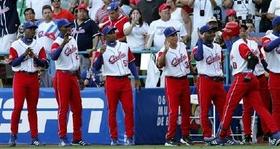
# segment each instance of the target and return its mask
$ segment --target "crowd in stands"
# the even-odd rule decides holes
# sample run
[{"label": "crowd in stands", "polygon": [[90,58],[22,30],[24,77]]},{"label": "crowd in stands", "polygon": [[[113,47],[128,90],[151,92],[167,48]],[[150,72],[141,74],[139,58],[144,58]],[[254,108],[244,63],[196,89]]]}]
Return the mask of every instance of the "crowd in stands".
[{"label": "crowd in stands", "polygon": [[[169,26],[173,26],[177,30],[181,40],[191,49],[196,45],[198,38],[198,29],[207,23],[212,24],[218,27],[220,31],[215,34],[217,34],[215,42],[221,44],[224,49],[227,49],[221,37],[221,30],[226,23],[230,21],[237,21],[247,26],[249,33],[253,35],[271,30],[271,21],[274,17],[280,15],[280,4],[275,0],[39,0],[25,0],[26,9],[24,11],[24,21],[30,21],[35,22],[38,26],[36,36],[44,45],[48,54],[51,50],[51,45],[59,33],[55,23],[56,19],[66,19],[73,23],[72,30],[72,34],[77,41],[81,62],[81,73],[86,85],[90,87],[97,86],[103,83],[95,80],[103,80],[100,77],[100,72],[91,72],[91,66],[95,59],[95,51],[102,45],[104,41],[99,31],[107,25],[116,27],[117,39],[128,44],[136,59],[136,66],[140,70],[141,57],[141,53],[147,49],[153,49],[156,53],[164,44],[164,38],[163,30]],[[10,43],[17,38],[21,38],[23,31],[22,27],[17,28],[18,21],[9,21],[7,26],[16,26],[17,30],[9,30],[8,32],[1,28],[1,38]],[[41,75],[41,87],[52,87],[51,80],[54,73],[54,65],[52,61],[48,70],[42,70]],[[1,44],[1,53],[8,54],[9,49],[7,44]],[[5,4],[1,4],[2,9],[5,10]],[[17,11],[9,9],[7,13],[11,11]],[[12,20],[12,17],[8,18]]]}]

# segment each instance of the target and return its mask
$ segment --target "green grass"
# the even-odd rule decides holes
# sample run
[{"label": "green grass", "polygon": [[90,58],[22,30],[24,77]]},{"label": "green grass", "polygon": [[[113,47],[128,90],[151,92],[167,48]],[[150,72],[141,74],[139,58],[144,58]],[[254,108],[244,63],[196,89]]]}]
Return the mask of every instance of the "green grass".
[{"label": "green grass", "polygon": [[[187,147],[188,146],[170,147],[166,147],[162,145],[145,145],[127,146],[117,146],[99,145],[93,145],[85,147],[80,147],[76,146],[72,147],[66,147],[75,149],[76,148],[95,149],[163,149],[176,148],[195,149],[270,149],[268,148],[276,149],[280,148],[280,146],[277,147],[269,146],[266,144],[248,145],[227,146],[207,146],[200,144],[198,144],[193,146]],[[62,149],[62,147],[59,147],[55,145],[45,145],[47,146],[42,146],[37,148],[45,148],[58,149]],[[15,148],[36,148],[26,145],[19,145]],[[0,145],[0,149],[12,149],[6,145]]]}]

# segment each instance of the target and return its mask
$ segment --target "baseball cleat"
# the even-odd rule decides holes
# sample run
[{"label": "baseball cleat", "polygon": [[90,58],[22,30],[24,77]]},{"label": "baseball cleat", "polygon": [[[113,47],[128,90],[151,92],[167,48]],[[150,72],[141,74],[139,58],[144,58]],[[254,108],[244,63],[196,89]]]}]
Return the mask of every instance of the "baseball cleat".
[{"label": "baseball cleat", "polygon": [[169,139],[171,140],[166,140],[165,144],[163,145],[168,146],[179,146],[179,144],[173,139]]},{"label": "baseball cleat", "polygon": [[246,145],[248,145],[252,144],[252,139],[251,135],[245,135],[243,140],[242,143]]},{"label": "baseball cleat", "polygon": [[40,143],[38,137],[34,137],[36,138],[32,138],[31,145],[34,146],[40,146]]},{"label": "baseball cleat", "polygon": [[72,141],[71,145],[76,146],[88,146],[88,143],[82,140],[78,141]]},{"label": "baseball cleat", "polygon": [[9,144],[10,147],[15,147],[16,146],[16,142],[17,136],[15,135],[10,135]]},{"label": "baseball cleat", "polygon": [[112,139],[110,145],[113,146],[117,146],[119,144],[117,139]]},{"label": "baseball cleat", "polygon": [[71,145],[68,140],[67,137],[64,137],[60,139],[59,146],[63,146],[62,147],[66,146],[70,146]]},{"label": "baseball cleat", "polygon": [[124,145],[128,146],[135,145],[133,138],[127,138]]},{"label": "baseball cleat", "polygon": [[280,144],[280,132],[279,131],[273,134],[272,135],[270,139],[271,139],[270,142],[271,145],[275,146],[279,146]]},{"label": "baseball cleat", "polygon": [[206,144],[211,145],[211,141],[212,141],[216,138],[212,137],[204,137],[203,139]]},{"label": "baseball cleat", "polygon": [[180,139],[180,142],[181,144],[189,146],[193,144],[190,138],[188,137],[184,137]]}]

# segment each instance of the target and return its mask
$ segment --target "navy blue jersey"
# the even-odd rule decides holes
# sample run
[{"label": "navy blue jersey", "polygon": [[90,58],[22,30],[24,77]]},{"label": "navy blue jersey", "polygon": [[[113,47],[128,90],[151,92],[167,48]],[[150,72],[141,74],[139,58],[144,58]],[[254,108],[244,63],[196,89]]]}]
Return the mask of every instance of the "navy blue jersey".
[{"label": "navy blue jersey", "polygon": [[20,24],[20,22],[17,10],[17,0],[0,0],[0,37],[3,37],[4,35],[16,33]]},{"label": "navy blue jersey", "polygon": [[96,23],[93,20],[89,19],[78,25],[77,20],[74,21],[74,28],[72,30],[73,35],[76,40],[77,40],[78,48],[79,51],[84,51],[88,49],[91,49],[93,45],[92,43],[93,35],[97,33],[98,31],[98,27]]}]

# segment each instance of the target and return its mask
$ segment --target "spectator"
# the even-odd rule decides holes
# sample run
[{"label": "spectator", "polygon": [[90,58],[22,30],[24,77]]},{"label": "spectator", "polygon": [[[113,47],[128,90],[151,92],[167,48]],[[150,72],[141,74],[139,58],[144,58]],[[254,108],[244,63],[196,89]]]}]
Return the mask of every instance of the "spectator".
[{"label": "spectator", "polygon": [[223,0],[222,5],[222,19],[223,23],[226,23],[227,22],[226,19],[228,15],[227,12],[230,8],[231,10],[233,6],[233,0]]},{"label": "spectator", "polygon": [[271,30],[272,28],[271,20],[267,17],[267,14],[269,6],[271,2],[271,0],[255,0],[256,6],[256,16],[262,17],[261,18],[259,26],[259,32],[266,32],[267,30]]},{"label": "spectator", "polygon": [[[86,5],[84,4],[80,4],[77,8],[78,12],[77,14],[77,18],[74,22],[74,28],[72,29],[72,33],[77,42],[78,47],[78,51],[82,51],[84,52],[88,50],[89,49],[95,50],[97,43],[97,36],[93,37],[97,32],[98,34],[98,27],[96,23],[88,17],[88,10]],[[85,71],[89,69],[90,63],[88,54],[83,53],[85,54],[80,55],[80,67],[81,72]]]},{"label": "spectator", "polygon": [[279,0],[271,0],[271,2],[267,12],[268,14],[268,16],[267,17],[272,20],[275,16],[280,16],[280,5]]},{"label": "spectator", "polygon": [[254,19],[255,13],[255,3],[253,1],[255,0],[234,0],[233,3],[233,8],[236,12],[236,17],[237,15],[238,20],[242,20],[246,21],[248,19]]},{"label": "spectator", "polygon": [[175,20],[178,21],[184,25],[185,29],[187,32],[188,39],[190,39],[192,23],[188,13],[183,9],[181,8],[176,7],[175,2],[177,1],[175,0],[166,0],[166,3],[169,7],[170,5],[171,20]]},{"label": "spectator", "polygon": [[94,19],[96,19],[96,14],[99,8],[100,9],[104,4],[103,0],[90,0],[89,3],[90,8],[89,13],[90,18],[95,21],[97,22],[98,21]]},{"label": "spectator", "polygon": [[150,27],[148,33],[148,37],[147,48],[150,48],[153,41],[153,46],[157,52],[158,51],[159,51],[164,43],[165,37],[163,33],[166,27],[171,26],[175,28],[175,29],[179,31],[179,36],[183,38],[181,39],[185,39],[187,34],[187,33],[183,24],[175,20],[171,20],[170,8],[171,7],[164,3],[159,7],[159,14],[161,17],[160,19],[153,21],[150,25]]},{"label": "spectator", "polygon": [[61,7],[61,0],[51,0],[51,3],[53,7],[53,18],[56,19],[66,19],[71,22],[73,22],[75,18],[73,14],[68,10],[65,9]]},{"label": "spectator", "polygon": [[105,26],[111,26],[117,28],[116,32],[117,40],[122,41],[126,41],[126,38],[123,31],[123,27],[126,22],[128,22],[128,18],[120,13],[120,9],[117,2],[111,2],[107,8],[107,9],[109,12],[109,16],[105,18],[103,22],[99,24],[99,28],[101,29]]},{"label": "spectator", "polygon": [[197,32],[199,28],[206,24],[208,19],[213,16],[213,8],[216,7],[216,1],[214,0],[189,0],[190,6],[192,6],[194,10],[193,11],[193,21],[192,19],[193,28],[191,38],[191,48],[192,48],[196,45],[198,38]]},{"label": "spectator", "polygon": [[138,4],[137,3],[137,8],[139,8],[142,13],[143,19],[143,20],[149,24],[153,21],[159,19],[160,17],[158,13],[158,8],[161,4],[165,2],[165,0],[140,0]]},{"label": "spectator", "polygon": [[42,19],[43,15],[42,17],[42,7],[45,5],[51,5],[51,0],[26,0],[26,8],[33,8],[34,10],[34,14],[36,14],[36,19],[38,20]]},{"label": "spectator", "polygon": [[52,78],[54,75],[55,69],[55,65],[53,59],[52,61],[49,55],[51,52],[51,46],[53,42],[57,37],[59,33],[57,26],[53,20],[52,19],[52,14],[53,16],[52,10],[50,5],[44,5],[42,9],[43,19],[41,23],[39,25],[37,31],[37,38],[39,42],[43,45],[46,51],[48,59],[49,59],[50,65],[48,69],[49,70],[42,70],[40,73],[40,75],[41,79],[40,79],[42,88],[43,87],[52,87]]},{"label": "spectator", "polygon": [[16,34],[18,30],[20,23],[17,10],[17,0],[2,1],[2,0],[0,2],[1,13],[0,18],[3,21],[0,21],[0,43],[0,53],[3,53],[8,54],[8,52],[12,42],[16,40]]},{"label": "spectator", "polygon": [[147,35],[149,27],[147,23],[143,21],[142,13],[141,13],[139,9],[135,8],[133,9],[132,9],[129,15],[129,22],[126,22],[124,25],[124,33],[126,36],[127,43],[130,48],[131,52],[134,53],[135,59],[135,63],[139,72],[141,57],[141,51],[145,49],[145,45],[147,40]]},{"label": "spectator", "polygon": [[[104,21],[109,15],[109,10],[107,8],[112,1],[113,0],[103,0],[104,5],[100,8],[98,9],[96,13],[95,20],[97,24],[104,22]],[[119,12],[123,15],[126,15],[122,10],[121,8],[118,8]],[[116,4],[118,4],[117,2]]]},{"label": "spectator", "polygon": [[[25,20],[23,21],[30,21],[36,24],[37,26],[40,22],[39,21],[35,19],[35,13],[33,9],[31,8],[26,8],[24,11],[24,16]],[[22,25],[20,25],[18,31],[17,39],[22,38],[23,36],[24,30]]]},{"label": "spectator", "polygon": [[231,22],[234,21],[232,22],[238,21],[236,15],[236,11],[232,9],[228,9],[227,11],[226,9],[226,18],[225,23],[230,22]]}]

